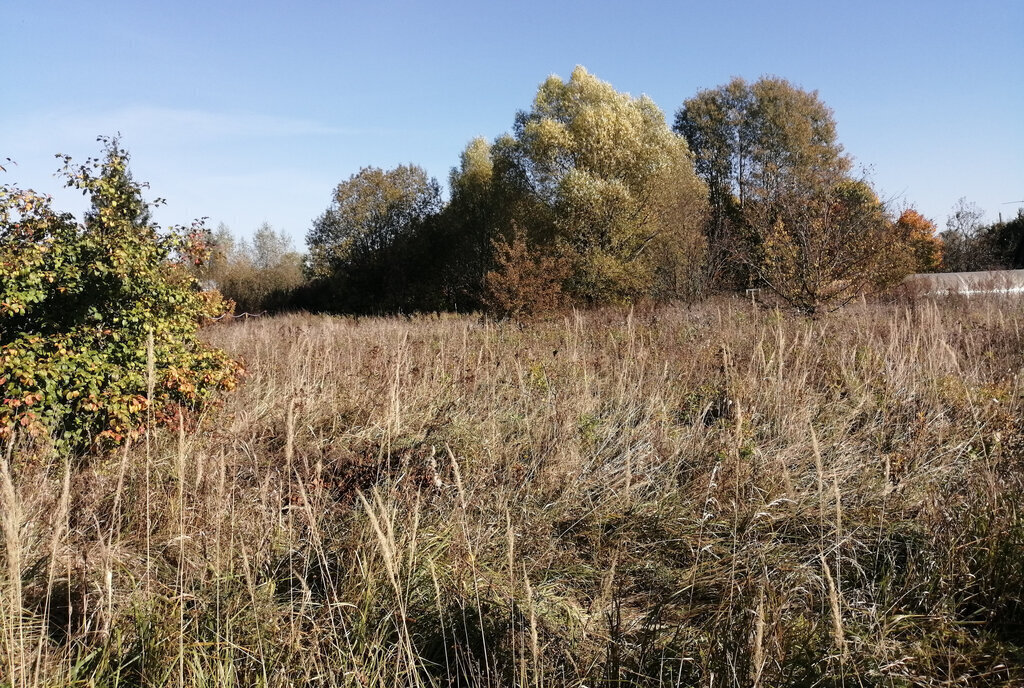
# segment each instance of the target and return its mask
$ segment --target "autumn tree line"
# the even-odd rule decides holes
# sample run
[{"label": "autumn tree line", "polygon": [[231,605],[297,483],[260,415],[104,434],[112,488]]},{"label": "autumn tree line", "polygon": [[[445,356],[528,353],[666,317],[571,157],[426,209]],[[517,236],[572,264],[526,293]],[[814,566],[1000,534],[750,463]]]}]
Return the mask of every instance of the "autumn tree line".
[{"label": "autumn tree line", "polygon": [[264,225],[249,242],[235,243],[225,227],[214,236],[214,258],[203,276],[246,311],[298,308],[329,312],[374,313],[484,309],[500,316],[520,316],[565,306],[696,299],[717,291],[759,288],[810,315],[893,285],[909,273],[1024,267],[1024,213],[1009,222],[983,225],[977,208],[961,200],[943,232],[910,206],[898,209],[879,197],[869,181],[854,173],[852,160],[839,143],[832,111],[816,95],[777,77],[764,77],[752,83],[739,78],[685,100],[670,126],[661,110],[647,97],[632,98],[577,66],[568,81],[552,75],[541,85],[530,109],[516,114],[512,130],[492,141],[470,140],[449,176],[449,199],[443,200],[441,185],[417,165],[402,165],[388,171],[367,166],[336,187],[331,204],[307,232],[308,254],[303,260],[284,236]]}]

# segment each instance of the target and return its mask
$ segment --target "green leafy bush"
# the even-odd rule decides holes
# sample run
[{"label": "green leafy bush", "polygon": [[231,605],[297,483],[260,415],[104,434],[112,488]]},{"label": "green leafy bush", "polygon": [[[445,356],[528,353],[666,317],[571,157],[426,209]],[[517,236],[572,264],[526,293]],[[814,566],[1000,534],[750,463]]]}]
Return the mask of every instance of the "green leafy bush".
[{"label": "green leafy bush", "polygon": [[200,225],[161,232],[149,219],[149,206],[127,169],[128,155],[115,140],[102,138],[106,154],[79,167],[63,156],[65,184],[90,196],[91,207],[80,224],[71,214],[54,211],[49,197],[8,185],[0,185],[0,439],[10,439],[16,432],[44,443],[51,437],[61,449],[78,450],[121,442],[139,428],[149,412],[157,420],[176,417],[179,412],[197,410],[214,398],[216,390],[233,388],[242,369],[238,363],[196,338],[201,322],[224,311],[222,300],[216,292],[202,292],[187,268],[203,260],[205,233]]}]

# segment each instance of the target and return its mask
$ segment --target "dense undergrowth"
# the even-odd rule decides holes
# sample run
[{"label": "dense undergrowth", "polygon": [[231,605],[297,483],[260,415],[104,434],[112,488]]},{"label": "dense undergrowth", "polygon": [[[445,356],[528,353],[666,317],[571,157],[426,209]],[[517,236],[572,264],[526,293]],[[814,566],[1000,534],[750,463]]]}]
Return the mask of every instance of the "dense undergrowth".
[{"label": "dense undergrowth", "polygon": [[464,317],[353,319],[287,316],[207,329],[208,340],[247,361],[248,379],[223,407],[194,428],[158,429],[110,455],[23,462],[15,443],[6,445],[0,478],[3,534],[0,581],[0,685],[368,686],[425,685],[534,686],[843,686],[1010,685],[1024,683],[1024,429],[1021,422],[1024,307],[1012,301],[885,306],[864,305],[812,321],[729,301],[645,312],[595,311],[520,326]]}]

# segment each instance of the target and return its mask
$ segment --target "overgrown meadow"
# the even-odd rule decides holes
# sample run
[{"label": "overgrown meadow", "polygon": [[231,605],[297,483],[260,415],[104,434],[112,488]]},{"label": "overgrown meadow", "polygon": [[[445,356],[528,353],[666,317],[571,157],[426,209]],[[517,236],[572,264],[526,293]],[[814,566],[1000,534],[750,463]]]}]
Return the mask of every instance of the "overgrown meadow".
[{"label": "overgrown meadow", "polygon": [[195,423],[156,424],[123,448],[65,460],[7,443],[0,468],[3,568],[0,577],[0,684],[11,686],[989,686],[1024,684],[1024,428],[1021,421],[1024,306],[1011,300],[863,304],[812,320],[725,298],[692,307],[575,312],[521,325],[465,316],[362,319],[289,315],[207,327],[205,339],[246,361],[245,382]]}]

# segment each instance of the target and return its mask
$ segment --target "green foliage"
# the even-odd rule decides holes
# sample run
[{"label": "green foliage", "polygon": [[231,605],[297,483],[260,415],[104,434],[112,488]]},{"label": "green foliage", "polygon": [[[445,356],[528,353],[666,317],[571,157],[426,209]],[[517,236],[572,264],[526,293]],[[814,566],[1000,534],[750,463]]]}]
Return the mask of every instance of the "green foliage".
[{"label": "green foliage", "polygon": [[450,236],[447,226],[437,220],[442,207],[439,184],[418,166],[403,165],[387,171],[376,168],[364,168],[337,187],[333,204],[315,222],[307,237],[309,256],[308,270],[313,282],[297,292],[294,305],[310,310],[369,313],[451,308],[456,302],[449,298],[447,262]]},{"label": "green foliage", "polygon": [[1024,269],[1024,209],[1020,209],[1014,219],[1004,222],[1000,218],[1000,221],[989,226],[986,233],[989,237],[993,252],[997,255],[1004,266],[1011,269]]},{"label": "green foliage", "polygon": [[768,287],[786,302],[806,314],[837,307],[866,292],[889,286],[913,269],[915,251],[928,252],[919,231],[893,223],[884,206],[867,184],[850,176],[851,161],[839,143],[831,110],[812,92],[805,91],[780,78],[763,77],[750,85],[739,77],[715,89],[703,91],[686,101],[676,117],[675,128],[688,139],[696,157],[697,171],[709,185],[711,213],[708,225],[709,275],[713,280],[730,275],[735,282]]},{"label": "green foliage", "polygon": [[291,294],[306,282],[302,256],[293,249],[292,241],[283,231],[278,232],[265,222],[257,229],[250,242],[244,239],[236,241],[226,226],[221,225],[211,238],[211,259],[197,271],[200,278],[217,288],[224,296],[236,304],[236,311],[254,313],[278,309],[287,305]]},{"label": "green foliage", "polygon": [[[552,75],[541,86],[530,111],[518,113],[513,135],[499,139],[494,148],[496,176],[505,197],[519,197],[514,206],[522,210],[518,217],[531,241],[552,253],[568,258],[574,271],[566,284],[572,296],[589,303],[627,301],[651,294],[654,282],[651,250],[656,241],[668,235],[696,233],[707,190],[694,174],[692,160],[685,141],[666,126],[663,114],[648,97],[631,98],[577,66],[568,82]],[[679,255],[684,262],[692,256]]]},{"label": "green foliage", "polygon": [[310,269],[313,276],[319,278],[337,277],[358,266],[361,262],[392,246],[427,218],[439,211],[441,205],[439,184],[421,168],[411,165],[403,165],[387,171],[372,167],[365,167],[336,188],[332,205],[315,223],[307,237],[310,254]]},{"label": "green foliage", "polygon": [[[147,411],[159,418],[200,407],[213,399],[216,390],[233,388],[240,367],[220,351],[201,343],[195,335],[199,322],[223,310],[218,296],[200,291],[188,267],[202,261],[204,232],[200,226],[162,233],[149,221],[148,207],[127,170],[128,156],[115,140],[104,139],[105,157],[75,168],[66,156],[62,172],[67,185],[89,195],[92,207],[81,225],[69,214],[53,211],[49,198],[5,184],[0,191],[0,438],[10,438],[17,428],[41,441],[51,436],[60,448],[81,449],[89,445],[122,441],[138,428]],[[147,374],[148,342],[152,341],[153,375]]]},{"label": "green foliage", "polygon": [[[513,134],[500,137],[491,145],[481,138],[470,142],[450,176],[451,202],[443,209],[436,183],[417,167],[405,166],[388,171],[367,167],[337,187],[333,204],[315,223],[307,238],[310,250],[310,271],[316,282],[306,292],[305,308],[355,312],[376,312],[488,307],[503,315],[546,310],[563,296],[588,304],[629,302],[648,297],[669,298],[690,297],[698,291],[694,278],[705,255],[700,228],[706,206],[706,186],[696,177],[686,142],[667,127],[662,113],[649,98],[619,93],[578,66],[567,83],[554,76],[541,85],[530,111],[517,114]],[[533,306],[522,300],[542,298]]]},{"label": "green foliage", "polygon": [[836,183],[848,173],[851,163],[838,140],[832,112],[819,98],[816,91],[807,92],[780,78],[761,78],[750,87],[751,96],[747,127],[751,134],[750,148],[751,160],[745,171],[750,192],[758,199],[802,189],[819,187],[823,184]]},{"label": "green foliage", "polygon": [[838,141],[832,113],[814,92],[807,92],[778,77],[763,77],[751,85],[742,78],[734,78],[727,84],[701,92],[686,101],[677,113],[674,129],[686,138],[694,154],[697,173],[708,184],[710,211],[706,232],[708,241],[708,279],[718,284],[727,276],[734,282],[745,282],[750,272],[743,243],[750,239],[744,212],[761,210],[756,206],[800,194],[832,187],[846,175],[851,164]]},{"label": "green foliage", "polygon": [[485,276],[495,263],[492,242],[496,237],[501,209],[494,182],[494,164],[490,144],[482,138],[475,138],[466,147],[460,156],[460,166],[451,170],[449,181],[451,199],[440,219],[445,233],[445,247],[443,263],[445,290],[455,301],[477,307],[483,299]]},{"label": "green foliage", "polygon": [[685,137],[694,153],[697,173],[708,182],[711,202],[716,209],[723,210],[783,193],[836,181],[850,170],[850,162],[838,141],[832,112],[818,97],[817,92],[807,92],[781,78],[764,77],[751,84],[738,77],[718,88],[702,91],[686,101],[675,117],[675,130]]},{"label": "green foliage", "polygon": [[944,271],[957,272],[1024,268],[1024,210],[1019,211],[1015,219],[987,224],[982,223],[984,212],[975,204],[960,198],[947,219],[946,229],[941,235],[945,247],[942,267]]}]

